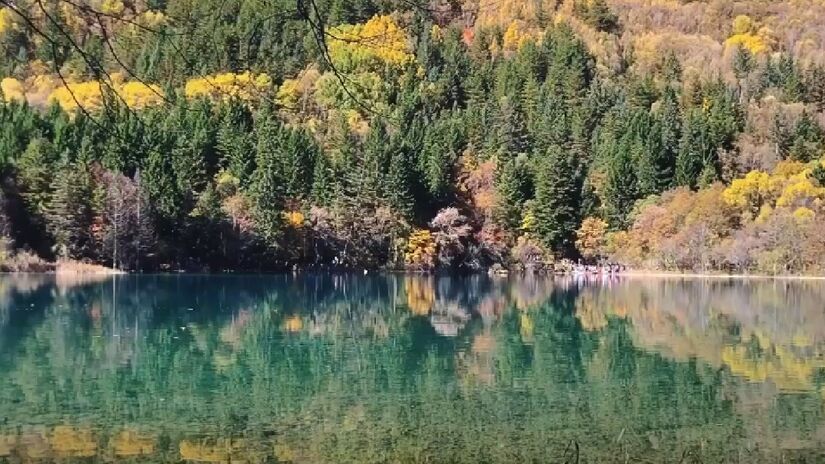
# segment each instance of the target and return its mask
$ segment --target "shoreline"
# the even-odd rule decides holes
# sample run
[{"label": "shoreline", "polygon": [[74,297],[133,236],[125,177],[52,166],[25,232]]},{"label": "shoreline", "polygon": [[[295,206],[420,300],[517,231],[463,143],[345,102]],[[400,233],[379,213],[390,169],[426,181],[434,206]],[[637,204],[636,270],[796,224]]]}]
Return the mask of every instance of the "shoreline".
[{"label": "shoreline", "polygon": [[752,274],[726,274],[704,273],[685,273],[658,271],[643,271],[628,271],[611,274],[618,277],[637,278],[680,278],[703,279],[712,279],[721,280],[725,279],[736,280],[802,280],[825,281],[825,276],[817,275],[774,275]]},{"label": "shoreline", "polygon": [[170,271],[134,272],[119,270],[98,265],[71,263],[54,264],[50,269],[42,271],[0,271],[0,275],[15,275],[32,274],[64,276],[170,275],[208,276],[249,275],[287,275],[327,273],[371,276],[378,275],[408,275],[431,276],[460,275],[488,275],[492,277],[507,278],[513,276],[526,275],[554,277],[572,277],[596,280],[606,277],[614,277],[632,279],[696,279],[719,280],[768,280],[825,281],[825,275],[775,275],[753,274],[688,273],[647,270],[634,270],[609,273],[538,272],[513,271],[493,272],[486,270],[465,273],[423,272],[418,270],[380,269],[373,270],[355,269],[320,270],[314,269],[284,270],[268,272],[258,272],[249,270],[209,272],[195,271]]}]

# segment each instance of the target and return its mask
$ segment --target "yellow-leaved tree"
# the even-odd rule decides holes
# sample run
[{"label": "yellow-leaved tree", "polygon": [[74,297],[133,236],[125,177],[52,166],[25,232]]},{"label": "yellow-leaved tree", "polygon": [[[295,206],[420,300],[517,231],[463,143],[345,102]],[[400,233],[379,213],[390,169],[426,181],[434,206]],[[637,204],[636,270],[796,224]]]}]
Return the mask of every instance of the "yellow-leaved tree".
[{"label": "yellow-leaved tree", "polygon": [[425,229],[418,229],[411,234],[407,242],[405,253],[405,261],[407,265],[414,269],[430,269],[434,267],[436,254],[436,245],[435,240],[431,232]]},{"label": "yellow-leaved tree", "polygon": [[337,26],[329,30],[328,45],[332,61],[338,69],[344,72],[351,72],[357,70],[377,70],[387,65],[400,67],[412,62],[414,58],[411,52],[408,35],[396,22],[391,16],[380,15],[372,18],[363,24]]},{"label": "yellow-leaved tree", "polygon": [[606,241],[608,228],[608,224],[602,219],[593,217],[588,217],[583,220],[581,225],[577,232],[576,246],[584,258],[591,259],[603,255],[607,243]]},{"label": "yellow-leaved tree", "polygon": [[72,112],[81,107],[86,111],[93,112],[102,109],[103,101],[103,93],[100,82],[96,81],[90,81],[88,82],[70,83],[61,86],[52,91],[48,98],[48,102],[57,102],[66,112]]},{"label": "yellow-leaved tree", "polygon": [[64,110],[71,113],[79,108],[91,112],[99,111],[104,105],[104,93],[108,91],[113,87],[116,94],[114,97],[117,103],[124,103],[135,110],[162,104],[164,99],[162,91],[158,86],[135,81],[123,82],[113,74],[112,82],[107,84],[96,81],[77,82],[59,86],[52,91],[47,100],[58,103]]},{"label": "yellow-leaved tree", "polygon": [[16,79],[7,77],[0,81],[0,87],[4,100],[8,102],[14,100],[21,102],[26,101],[23,85]]},{"label": "yellow-leaved tree", "polygon": [[801,219],[813,217],[817,210],[821,210],[825,201],[825,187],[821,186],[818,181],[813,178],[813,167],[802,163],[789,161],[779,163],[771,174],[761,171],[751,171],[745,177],[732,181],[729,187],[724,190],[723,197],[726,203],[739,209],[748,218],[764,221],[777,209],[786,209],[794,212],[795,216]]},{"label": "yellow-leaved tree", "polygon": [[0,8],[0,34],[4,33],[13,26],[14,22],[14,13],[8,8]]},{"label": "yellow-leaved tree", "polygon": [[126,83],[119,87],[118,92],[125,103],[132,108],[138,109],[161,104],[164,100],[162,91],[158,85],[146,84],[139,82],[133,81]]},{"label": "yellow-leaved tree", "polygon": [[260,99],[268,93],[272,86],[272,79],[266,74],[254,74],[248,71],[240,74],[232,73],[225,73],[192,79],[187,82],[184,90],[186,97],[191,98],[205,97],[214,100],[224,100],[235,98],[250,102]]},{"label": "yellow-leaved tree", "polygon": [[745,15],[739,15],[734,19],[732,31],[733,35],[726,40],[725,45],[729,47],[736,47],[741,46],[753,54],[757,54],[770,51],[771,45],[770,31],[764,28],[760,29],[755,21]]}]

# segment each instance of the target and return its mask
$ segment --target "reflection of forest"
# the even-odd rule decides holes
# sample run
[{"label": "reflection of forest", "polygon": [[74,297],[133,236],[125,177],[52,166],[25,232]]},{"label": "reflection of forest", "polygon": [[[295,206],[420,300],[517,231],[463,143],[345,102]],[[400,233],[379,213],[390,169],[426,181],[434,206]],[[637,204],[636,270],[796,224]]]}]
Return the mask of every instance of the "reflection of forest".
[{"label": "reflection of forest", "polygon": [[713,280],[703,281],[629,280],[608,287],[588,286],[577,298],[577,316],[586,330],[597,330],[607,325],[610,316],[631,321],[633,344],[678,360],[698,358],[716,367],[725,366],[734,374],[756,382],[768,381],[781,391],[806,391],[818,389],[820,373],[825,367],[825,284],[818,282],[792,281],[757,281],[731,282]]},{"label": "reflection of forest", "polygon": [[24,462],[62,458],[172,462],[486,462],[563,461],[572,441],[578,442],[582,462],[649,461],[717,462],[731,460],[813,459],[825,441],[818,358],[825,334],[821,302],[825,288],[817,284],[632,281],[592,284],[535,278],[504,279],[409,276],[204,277],[190,276],[120,276],[102,283],[13,282],[13,277],[0,282],[0,425],[0,461]]}]

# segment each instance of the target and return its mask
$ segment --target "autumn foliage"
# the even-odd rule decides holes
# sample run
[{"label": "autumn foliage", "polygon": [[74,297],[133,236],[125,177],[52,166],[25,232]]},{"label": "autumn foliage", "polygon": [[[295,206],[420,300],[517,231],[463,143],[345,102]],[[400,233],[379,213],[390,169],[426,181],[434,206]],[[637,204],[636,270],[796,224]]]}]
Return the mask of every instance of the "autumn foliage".
[{"label": "autumn foliage", "polygon": [[695,192],[680,190],[669,192],[639,210],[630,231],[610,234],[608,240],[612,245],[611,253],[620,259],[641,266],[673,270],[754,272],[772,274],[807,272],[821,272],[825,266],[821,236],[825,231],[825,189],[813,173],[822,162],[818,161],[808,165],[796,162],[782,162],[771,172],[752,171],[742,178],[733,180],[728,187],[717,185]]}]

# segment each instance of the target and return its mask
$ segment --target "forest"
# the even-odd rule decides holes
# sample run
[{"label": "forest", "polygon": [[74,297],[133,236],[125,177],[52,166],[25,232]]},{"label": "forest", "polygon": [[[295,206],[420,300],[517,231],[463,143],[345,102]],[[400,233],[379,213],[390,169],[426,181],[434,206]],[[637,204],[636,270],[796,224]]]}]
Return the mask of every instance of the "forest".
[{"label": "forest", "polygon": [[297,268],[442,270],[545,269],[560,261],[619,262],[638,269],[776,274],[825,273],[825,0],[17,0],[0,0],[0,197],[1,269],[24,270],[39,262],[78,261],[132,271],[183,270],[279,270]]}]

